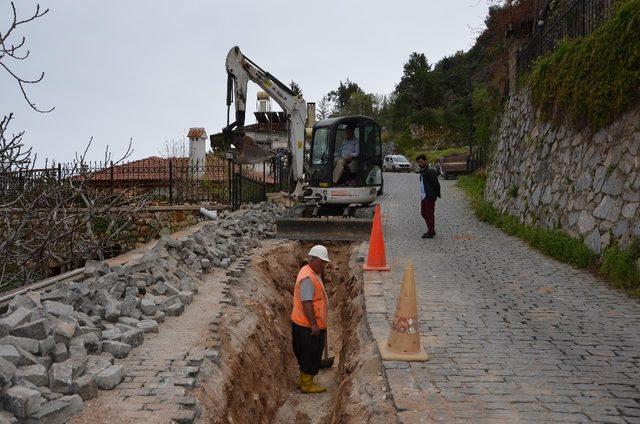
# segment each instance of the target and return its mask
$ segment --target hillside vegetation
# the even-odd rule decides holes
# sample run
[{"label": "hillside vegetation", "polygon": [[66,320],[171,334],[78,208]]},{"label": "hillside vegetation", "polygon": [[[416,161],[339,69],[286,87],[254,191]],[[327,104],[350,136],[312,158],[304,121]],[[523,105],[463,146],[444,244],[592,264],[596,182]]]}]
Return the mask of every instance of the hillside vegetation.
[{"label": "hillside vegetation", "polygon": [[572,124],[577,127],[589,127],[596,130],[608,125],[638,101],[640,97],[640,0],[627,0],[621,2],[615,15],[591,34],[581,39],[562,41],[553,53],[538,60],[530,77],[533,99],[537,107],[541,109],[545,118],[550,119],[568,116]]}]

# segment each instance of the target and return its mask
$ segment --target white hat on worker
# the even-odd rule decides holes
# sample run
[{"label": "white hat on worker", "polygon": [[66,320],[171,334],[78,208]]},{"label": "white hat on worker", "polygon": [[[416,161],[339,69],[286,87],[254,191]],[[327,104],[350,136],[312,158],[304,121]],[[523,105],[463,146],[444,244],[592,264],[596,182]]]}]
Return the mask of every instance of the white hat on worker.
[{"label": "white hat on worker", "polygon": [[327,248],[321,245],[314,245],[310,250],[308,254],[308,256],[318,258],[326,262],[330,262]]}]

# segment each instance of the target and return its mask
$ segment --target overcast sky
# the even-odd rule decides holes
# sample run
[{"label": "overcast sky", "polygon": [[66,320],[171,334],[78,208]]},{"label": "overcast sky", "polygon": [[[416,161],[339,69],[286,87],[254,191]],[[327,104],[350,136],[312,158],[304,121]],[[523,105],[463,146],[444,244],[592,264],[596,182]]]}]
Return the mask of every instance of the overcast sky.
[{"label": "overcast sky", "polygon": [[[65,161],[84,148],[90,137],[95,138],[90,159],[99,159],[108,144],[116,154],[125,149],[129,139],[133,139],[134,159],[158,154],[166,140],[181,138],[191,126],[204,126],[209,134],[217,132],[226,124],[225,90],[226,86],[225,56],[231,47],[238,44],[246,55],[283,82],[294,80],[301,86],[306,101],[316,101],[348,77],[368,92],[389,94],[400,79],[403,65],[412,51],[424,52],[431,64],[459,50],[469,50],[482,27],[487,10],[486,0],[368,0],[364,1],[336,0],[310,1],[304,0],[247,2],[220,0],[40,0],[40,5],[51,10],[44,18],[24,26],[20,34],[26,36],[31,55],[27,63],[17,64],[12,67],[28,78],[45,71],[45,80],[29,90],[31,98],[41,107],[56,106],[50,114],[35,113],[23,102],[18,86],[4,72],[0,72],[0,114],[15,113],[12,131],[25,130],[25,143],[33,146],[39,157]],[[10,18],[9,0],[0,0],[0,31],[4,31]],[[32,11],[36,1],[18,0],[19,13],[24,16]],[[249,112],[253,111],[257,87],[250,82]],[[253,122],[253,114],[248,114],[248,123]]]}]

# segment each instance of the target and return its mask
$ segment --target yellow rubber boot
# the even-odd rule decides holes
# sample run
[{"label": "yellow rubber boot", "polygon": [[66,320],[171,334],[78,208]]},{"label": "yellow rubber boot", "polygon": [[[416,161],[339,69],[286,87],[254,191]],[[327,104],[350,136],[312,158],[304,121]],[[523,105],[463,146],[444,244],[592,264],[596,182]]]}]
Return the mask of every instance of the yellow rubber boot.
[{"label": "yellow rubber boot", "polygon": [[326,388],[316,384],[313,382],[314,376],[303,373],[301,373],[301,391],[304,393],[321,393],[326,391]]}]

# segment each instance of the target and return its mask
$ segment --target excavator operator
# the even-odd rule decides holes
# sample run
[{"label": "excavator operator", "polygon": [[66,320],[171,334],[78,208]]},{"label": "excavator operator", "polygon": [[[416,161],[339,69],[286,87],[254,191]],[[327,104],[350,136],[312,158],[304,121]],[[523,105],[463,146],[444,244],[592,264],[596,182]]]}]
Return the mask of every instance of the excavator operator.
[{"label": "excavator operator", "polygon": [[346,137],[341,146],[337,156],[333,174],[333,181],[336,185],[341,179],[346,167],[353,174],[357,173],[358,163],[357,159],[359,155],[359,141],[354,136],[355,131],[354,127],[347,127],[346,132]]}]

